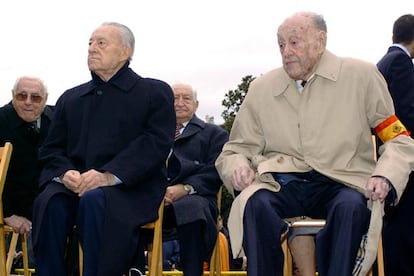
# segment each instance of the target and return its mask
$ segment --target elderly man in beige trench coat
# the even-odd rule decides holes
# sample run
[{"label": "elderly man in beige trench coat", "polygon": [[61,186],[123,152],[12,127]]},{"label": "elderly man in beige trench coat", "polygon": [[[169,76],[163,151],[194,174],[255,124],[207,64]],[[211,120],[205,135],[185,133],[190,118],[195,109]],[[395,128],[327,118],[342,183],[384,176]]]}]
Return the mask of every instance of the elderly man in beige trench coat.
[{"label": "elderly man in beige trench coat", "polygon": [[[374,261],[381,227],[384,202],[397,203],[404,189],[414,164],[414,142],[394,113],[393,104],[383,78],[374,65],[363,61],[339,57],[326,50],[327,30],[323,17],[311,12],[302,12],[293,15],[285,20],[278,29],[278,41],[284,67],[267,73],[252,82],[247,95],[236,117],[229,140],[216,162],[216,167],[229,192],[242,191],[234,200],[229,219],[230,238],[234,257],[246,254],[248,261],[248,276],[282,275],[283,256],[280,245],[280,234],[287,229],[282,218],[303,215],[327,219],[326,227],[316,235],[316,252],[319,275],[344,276],[365,274]],[[384,143],[380,150],[381,156],[376,163],[373,158],[372,129]],[[368,238],[363,244],[366,251],[363,259],[354,267],[356,256],[364,233],[368,233]],[[301,81],[306,81],[304,88]]]}]

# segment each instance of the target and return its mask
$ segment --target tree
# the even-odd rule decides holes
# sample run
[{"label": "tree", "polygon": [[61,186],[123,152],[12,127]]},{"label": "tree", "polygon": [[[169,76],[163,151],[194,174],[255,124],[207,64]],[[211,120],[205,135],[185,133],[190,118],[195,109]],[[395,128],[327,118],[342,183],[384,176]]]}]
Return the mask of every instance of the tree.
[{"label": "tree", "polygon": [[[222,105],[226,108],[222,113],[222,118],[224,119],[223,128],[230,132],[235,118],[238,111],[247,93],[250,84],[255,78],[250,75],[248,75],[241,79],[242,81],[235,90],[231,90],[225,95],[225,99],[222,101]],[[227,227],[227,223],[228,217],[233,199],[229,192],[224,188],[222,193],[221,210],[221,216],[223,220],[223,224]]]},{"label": "tree", "polygon": [[230,132],[236,115],[247,93],[250,83],[255,79],[252,75],[248,75],[241,79],[242,81],[235,90],[231,90],[226,94],[222,104],[225,108],[221,115],[224,120],[222,127]]}]

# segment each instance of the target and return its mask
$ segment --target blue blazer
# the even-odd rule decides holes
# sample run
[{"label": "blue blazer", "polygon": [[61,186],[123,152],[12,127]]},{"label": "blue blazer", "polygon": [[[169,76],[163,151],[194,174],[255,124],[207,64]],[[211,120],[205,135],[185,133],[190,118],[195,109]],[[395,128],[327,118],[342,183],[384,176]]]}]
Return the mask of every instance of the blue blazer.
[{"label": "blue blazer", "polygon": [[[43,214],[48,201],[54,194],[63,193],[76,196],[63,185],[51,180],[71,169],[83,172],[93,169],[103,172],[107,171],[118,177],[123,183],[115,186],[103,187],[106,203],[103,239],[105,243],[99,256],[98,275],[114,275],[116,271],[123,271],[137,251],[137,232],[140,226],[157,218],[159,205],[163,199],[168,182],[166,173],[165,162],[173,144],[176,123],[173,93],[169,85],[161,81],[141,77],[131,70],[127,63],[108,82],[104,82],[92,72],[92,80],[65,92],[57,101],[54,118],[49,133],[40,151],[40,158],[45,163],[40,178],[40,184],[44,191],[36,198],[34,223],[41,223]],[[40,232],[34,227],[34,247]]]},{"label": "blue blazer", "polygon": [[377,64],[377,67],[384,77],[388,85],[392,98],[393,98],[396,115],[411,133],[412,138],[414,134],[414,67],[412,59],[400,48],[395,46],[391,46],[388,51]]}]

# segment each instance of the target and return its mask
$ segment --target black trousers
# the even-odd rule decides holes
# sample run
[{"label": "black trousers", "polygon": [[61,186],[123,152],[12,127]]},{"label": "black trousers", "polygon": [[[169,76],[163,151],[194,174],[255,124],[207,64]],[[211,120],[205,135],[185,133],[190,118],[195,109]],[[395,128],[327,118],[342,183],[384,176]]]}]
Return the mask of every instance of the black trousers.
[{"label": "black trousers", "polygon": [[390,276],[403,276],[414,275],[414,262],[412,257],[414,250],[414,237],[413,233],[414,225],[414,220],[413,216],[414,208],[414,174],[412,173],[406,188],[397,206],[393,207],[387,207],[384,218],[383,235],[384,264],[385,268],[385,275]]},{"label": "black trousers", "polygon": [[271,275],[276,276],[283,276],[283,253],[281,247],[280,238],[287,226],[283,219],[302,215],[314,218],[323,218],[327,221],[326,225],[316,236],[316,251],[318,271],[320,276],[351,276],[355,260],[362,236],[368,230],[370,212],[366,205],[366,199],[361,193],[329,179],[312,170],[312,172],[303,174],[296,174],[293,178],[289,178],[289,183],[283,185],[280,191],[276,193],[263,189],[256,192],[247,202],[244,215],[244,231],[243,244],[248,262],[248,276],[255,276]]},{"label": "black trousers", "polygon": [[208,250],[205,244],[206,222],[202,220],[197,220],[190,223],[179,225],[176,224],[176,216],[171,205],[164,209],[164,220],[165,222],[163,226],[167,228],[176,227],[175,237],[178,241],[180,250],[179,254],[180,256],[180,265],[184,275],[187,276],[201,276],[203,273],[203,264],[206,259],[206,257]]}]

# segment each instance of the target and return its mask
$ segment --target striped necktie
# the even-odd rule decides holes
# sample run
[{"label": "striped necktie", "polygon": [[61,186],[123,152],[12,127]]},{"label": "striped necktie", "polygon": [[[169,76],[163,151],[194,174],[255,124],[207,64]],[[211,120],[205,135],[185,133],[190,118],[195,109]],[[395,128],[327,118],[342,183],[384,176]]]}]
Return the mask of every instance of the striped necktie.
[{"label": "striped necktie", "polygon": [[181,134],[181,129],[184,127],[183,124],[177,124],[176,127],[175,135],[175,139],[177,139]]}]

